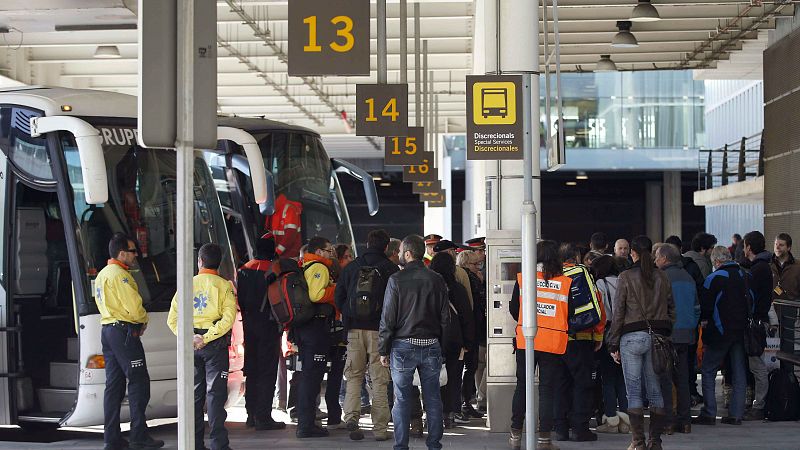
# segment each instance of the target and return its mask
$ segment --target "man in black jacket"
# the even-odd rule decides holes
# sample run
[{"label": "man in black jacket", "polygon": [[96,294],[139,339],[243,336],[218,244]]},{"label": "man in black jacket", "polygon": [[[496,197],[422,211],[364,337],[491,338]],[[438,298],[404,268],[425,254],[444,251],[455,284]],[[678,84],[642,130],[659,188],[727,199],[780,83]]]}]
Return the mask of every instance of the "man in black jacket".
[{"label": "man in black jacket", "polygon": [[750,300],[747,290],[752,281],[751,276],[732,260],[729,250],[723,246],[715,246],[711,253],[711,261],[715,269],[706,280],[700,295],[701,313],[700,319],[703,330],[703,358],[701,370],[704,405],[699,415],[692,420],[692,424],[707,425],[715,425],[717,410],[715,396],[715,386],[716,374],[727,354],[730,359],[729,369],[732,373],[733,391],[727,417],[723,417],[722,424],[741,425],[741,420],[744,412],[746,384],[743,336],[746,325]]},{"label": "man in black jacket", "polygon": [[267,296],[268,285],[275,280],[276,276],[272,271],[272,262],[275,258],[275,244],[273,239],[259,239],[256,243],[254,259],[246,263],[237,273],[237,289],[239,304],[241,310],[245,337],[244,342],[246,355],[244,372],[247,377],[247,388],[245,393],[246,409],[248,415],[247,426],[251,426],[258,430],[270,430],[285,429],[285,423],[274,421],[271,414],[281,347],[281,336],[282,330],[271,314],[271,309]]},{"label": "man in black jacket", "polygon": [[[751,231],[744,236],[744,255],[750,262],[750,273],[752,277],[752,284],[750,288],[753,294],[753,318],[761,323],[766,329],[769,325],[769,319],[768,315],[772,302],[773,278],[770,263],[772,259],[772,254],[765,250],[766,244],[764,235],[758,231]],[[749,369],[754,378],[754,398],[751,410],[744,416],[744,420],[763,420],[764,416],[763,410],[769,385],[767,368],[760,356],[749,356],[748,361]]]},{"label": "man in black jacket", "polygon": [[411,392],[414,371],[419,371],[422,390],[428,422],[428,436],[426,444],[429,449],[441,449],[440,441],[443,434],[443,415],[439,381],[442,350],[441,341],[447,334],[449,319],[449,305],[446,285],[441,276],[427,269],[422,261],[425,253],[425,243],[419,235],[409,235],[401,243],[400,263],[403,269],[390,277],[387,285],[379,331],[379,350],[382,365],[389,368],[391,355],[391,371],[394,388],[395,403],[392,413],[395,430],[395,450],[408,450]]},{"label": "man in black jacket", "polygon": [[[386,257],[385,253],[390,241],[389,235],[383,229],[371,231],[368,235],[366,252],[346,266],[340,275],[334,297],[337,308],[341,311],[344,326],[347,331],[347,357],[344,374],[347,382],[344,406],[345,420],[352,440],[363,440],[364,434],[359,428],[361,409],[360,392],[367,368],[369,368],[372,385],[373,399],[371,410],[374,437],[380,442],[389,439],[387,430],[390,417],[387,389],[390,379],[389,371],[380,364],[378,350],[378,331],[380,323],[379,313],[367,319],[360,319],[350,306],[357,300],[359,292],[359,280],[364,268],[376,268],[379,276],[374,279],[381,284],[372,291],[381,294],[368,300],[372,302],[378,302],[382,305],[387,279],[400,269]],[[381,307],[371,308],[379,312]]]}]

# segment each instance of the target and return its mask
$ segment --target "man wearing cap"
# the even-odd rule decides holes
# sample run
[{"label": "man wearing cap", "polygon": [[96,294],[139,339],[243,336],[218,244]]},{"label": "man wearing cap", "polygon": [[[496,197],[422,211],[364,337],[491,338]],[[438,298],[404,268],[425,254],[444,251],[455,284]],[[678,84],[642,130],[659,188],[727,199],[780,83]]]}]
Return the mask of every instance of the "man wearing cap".
[{"label": "man wearing cap", "polygon": [[435,234],[428,234],[424,238],[426,249],[423,259],[424,264],[427,266],[429,265],[435,253],[434,246],[442,240],[442,236]]},{"label": "man wearing cap", "polygon": [[465,244],[472,250],[478,253],[485,261],[485,237],[476,237],[465,241]]}]

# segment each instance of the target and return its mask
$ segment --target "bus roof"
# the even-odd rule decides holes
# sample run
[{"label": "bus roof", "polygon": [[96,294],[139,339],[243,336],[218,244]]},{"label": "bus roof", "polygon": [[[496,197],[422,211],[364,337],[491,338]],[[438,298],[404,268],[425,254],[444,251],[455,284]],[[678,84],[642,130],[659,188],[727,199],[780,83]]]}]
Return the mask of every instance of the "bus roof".
[{"label": "bus roof", "polygon": [[237,128],[244,130],[252,134],[261,132],[274,131],[292,131],[305,134],[311,134],[318,137],[321,136],[316,131],[303,127],[284,123],[267,119],[242,117],[220,116],[218,120],[219,125]]},{"label": "bus roof", "polygon": [[[68,115],[72,116],[137,118],[137,102],[135,96],[105,91],[86,89],[75,89],[69,88],[32,86],[27,88],[0,89],[0,103],[22,105],[31,107],[44,112],[48,116]],[[71,111],[62,111],[64,105],[71,107]]]}]

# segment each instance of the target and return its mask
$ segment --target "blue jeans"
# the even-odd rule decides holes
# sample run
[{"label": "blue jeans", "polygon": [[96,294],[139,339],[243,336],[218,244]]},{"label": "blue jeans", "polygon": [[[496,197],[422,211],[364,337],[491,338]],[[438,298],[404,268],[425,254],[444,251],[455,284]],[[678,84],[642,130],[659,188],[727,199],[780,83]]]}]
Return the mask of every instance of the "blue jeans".
[{"label": "blue jeans", "polygon": [[400,340],[393,340],[390,361],[392,380],[394,384],[394,406],[392,410],[392,415],[394,426],[395,450],[408,450],[413,375],[415,370],[419,371],[425,410],[427,415],[428,435],[426,443],[429,450],[443,448],[440,442],[443,435],[443,407],[440,395],[439,375],[442,364],[441,348],[439,342],[422,348]]},{"label": "blue jeans", "polygon": [[643,388],[645,388],[650,408],[663,408],[664,405],[660,387],[660,380],[653,370],[651,347],[651,338],[647,331],[638,331],[625,334],[620,339],[620,351],[622,366],[628,398],[628,409],[643,409]]},{"label": "blue jeans", "polygon": [[745,358],[743,343],[741,339],[723,341],[703,344],[703,357],[701,369],[702,381],[702,388],[704,399],[704,405],[701,411],[701,416],[716,417],[717,409],[715,394],[715,386],[716,374],[726,355],[730,355],[730,370],[732,374],[733,391],[729,407],[728,416],[741,419],[743,415],[745,406],[746,377]]}]

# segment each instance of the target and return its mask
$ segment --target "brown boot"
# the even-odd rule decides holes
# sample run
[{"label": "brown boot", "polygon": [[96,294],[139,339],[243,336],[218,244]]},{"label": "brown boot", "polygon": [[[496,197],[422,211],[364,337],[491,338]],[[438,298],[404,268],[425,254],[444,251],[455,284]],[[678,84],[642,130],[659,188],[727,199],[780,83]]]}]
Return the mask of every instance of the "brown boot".
[{"label": "brown boot", "polygon": [[550,432],[539,432],[536,446],[536,450],[559,450],[559,447],[552,443],[551,436]]},{"label": "brown boot", "polygon": [[663,450],[661,436],[664,430],[666,422],[666,411],[661,408],[651,408],[650,413],[651,413],[649,429],[649,434],[650,434],[647,447],[648,450]]},{"label": "brown boot", "polygon": [[644,426],[644,416],[643,411],[640,407],[639,409],[628,409],[627,413],[629,414],[632,437],[631,445],[629,445],[628,450],[646,450]]}]

